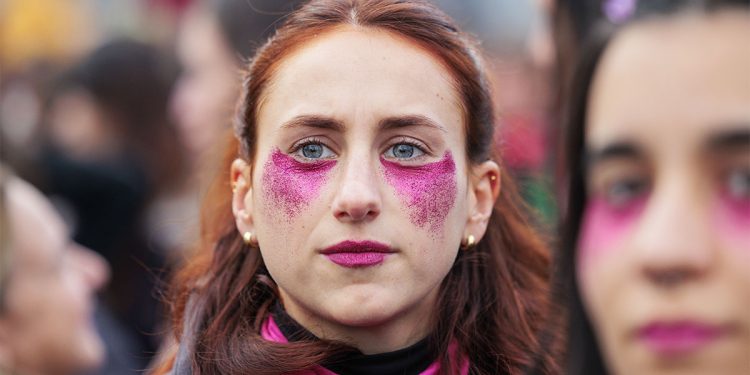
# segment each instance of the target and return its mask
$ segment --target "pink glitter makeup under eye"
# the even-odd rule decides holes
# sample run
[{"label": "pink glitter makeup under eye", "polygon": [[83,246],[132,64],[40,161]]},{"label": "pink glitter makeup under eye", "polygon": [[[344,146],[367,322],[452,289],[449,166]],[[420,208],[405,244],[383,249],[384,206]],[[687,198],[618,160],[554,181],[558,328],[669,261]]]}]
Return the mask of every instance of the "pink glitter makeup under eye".
[{"label": "pink glitter makeup under eye", "polygon": [[745,249],[750,254],[750,199],[732,197],[729,193],[724,193],[712,209],[715,218],[714,225],[718,233],[721,233],[730,241],[737,244],[737,248]]},{"label": "pink glitter makeup under eye", "polygon": [[293,218],[308,204],[317,197],[323,184],[327,179],[327,172],[336,165],[336,160],[326,160],[306,162],[301,162],[277,149],[273,151],[265,166],[262,179],[263,185],[263,191],[266,198],[266,204],[270,207],[278,207],[284,211],[288,219]]},{"label": "pink glitter makeup under eye", "polygon": [[583,263],[587,263],[591,260],[609,251],[622,237],[638,218],[644,209],[647,199],[647,195],[636,199],[623,207],[614,207],[600,197],[593,198],[588,202],[582,218],[578,246],[578,257]]},{"label": "pink glitter makeup under eye", "polygon": [[457,191],[455,175],[455,165],[450,152],[446,152],[443,158],[436,162],[418,166],[409,166],[381,158],[386,180],[393,186],[403,201],[409,207],[411,222],[420,227],[428,227],[433,232],[438,231],[442,228],[444,221],[455,202]]}]

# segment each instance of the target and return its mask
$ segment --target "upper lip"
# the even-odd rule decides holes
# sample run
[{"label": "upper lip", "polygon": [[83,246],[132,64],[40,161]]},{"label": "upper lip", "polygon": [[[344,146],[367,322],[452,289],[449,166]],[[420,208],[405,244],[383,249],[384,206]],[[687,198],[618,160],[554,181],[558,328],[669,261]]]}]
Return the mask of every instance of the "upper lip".
[{"label": "upper lip", "polygon": [[729,328],[728,325],[716,324],[698,320],[673,320],[669,321],[653,321],[639,327],[636,331],[637,336],[642,337],[650,336],[657,337],[679,333],[688,332],[692,334],[706,336],[714,336],[726,333]]},{"label": "upper lip", "polygon": [[346,240],[333,245],[321,250],[321,254],[348,253],[362,253],[367,252],[390,253],[396,252],[394,251],[396,250],[387,245],[379,242],[367,240],[360,241]]}]

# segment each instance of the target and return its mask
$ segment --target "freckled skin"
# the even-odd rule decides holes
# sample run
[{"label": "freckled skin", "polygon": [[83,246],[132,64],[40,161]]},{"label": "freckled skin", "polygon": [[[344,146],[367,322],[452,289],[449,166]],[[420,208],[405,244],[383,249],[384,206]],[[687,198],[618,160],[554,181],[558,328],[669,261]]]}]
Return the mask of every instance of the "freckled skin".
[{"label": "freckled skin", "polygon": [[322,186],[328,179],[327,173],[335,166],[336,160],[325,160],[317,162],[300,162],[276,149],[271,155],[264,167],[263,182],[263,191],[268,205],[281,208],[285,214],[286,220],[291,221],[306,206],[317,197]]},{"label": "freckled skin", "polygon": [[428,227],[433,234],[439,233],[442,229],[447,215],[455,202],[457,190],[455,175],[455,164],[450,152],[446,153],[441,161],[418,166],[406,166],[381,158],[385,178],[395,189],[400,196],[402,201],[410,211],[410,219],[416,225],[423,228]]}]

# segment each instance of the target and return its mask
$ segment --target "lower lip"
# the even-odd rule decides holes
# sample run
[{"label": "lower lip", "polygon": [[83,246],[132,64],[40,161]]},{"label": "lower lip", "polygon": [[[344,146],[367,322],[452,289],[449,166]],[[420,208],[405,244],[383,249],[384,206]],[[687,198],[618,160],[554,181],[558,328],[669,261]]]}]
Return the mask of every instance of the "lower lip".
[{"label": "lower lip", "polygon": [[339,253],[334,253],[326,254],[325,256],[334,263],[341,266],[351,268],[367,267],[377,265],[383,262],[387,254],[388,253],[376,252],[341,252]]},{"label": "lower lip", "polygon": [[691,353],[706,347],[720,338],[725,332],[717,327],[710,326],[689,324],[679,324],[677,325],[654,325],[646,327],[639,332],[639,339],[645,343],[650,349],[660,355],[673,356],[677,356]]}]

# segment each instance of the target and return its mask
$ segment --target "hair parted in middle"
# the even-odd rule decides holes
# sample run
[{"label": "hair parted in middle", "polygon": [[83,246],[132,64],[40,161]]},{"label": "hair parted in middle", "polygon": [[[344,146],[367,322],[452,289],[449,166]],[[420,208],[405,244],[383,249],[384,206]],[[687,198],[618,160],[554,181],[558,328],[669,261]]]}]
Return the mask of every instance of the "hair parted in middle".
[{"label": "hair parted in middle", "polygon": [[[278,291],[258,251],[247,251],[232,215],[229,167],[234,158],[241,157],[252,166],[255,157],[258,110],[281,62],[295,50],[323,34],[343,28],[361,28],[387,32],[404,39],[434,56],[447,70],[460,99],[466,140],[465,150],[471,165],[497,157],[493,142],[495,117],[487,80],[476,41],[458,29],[451,19],[427,1],[379,0],[312,0],[291,14],[277,31],[257,52],[247,67],[234,123],[235,136],[229,136],[224,161],[204,201],[201,245],[195,256],[174,280],[173,318],[178,340],[193,340],[192,366],[194,374],[269,374],[290,373],[311,368],[327,359],[353,349],[343,345],[322,340],[280,344],[267,341],[260,336],[260,327],[278,297]],[[441,285],[428,342],[440,356],[441,372],[454,374],[459,363],[451,363],[448,347],[453,342],[470,361],[472,374],[519,374],[538,360],[549,374],[557,371],[555,356],[550,353],[539,354],[540,334],[549,314],[548,278],[550,263],[546,246],[533,228],[527,210],[507,173],[503,170],[500,180],[502,188],[490,218],[486,235],[469,251],[461,251]],[[192,326],[183,331],[185,322]]]}]

